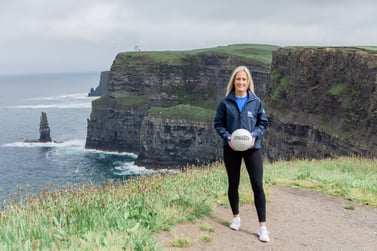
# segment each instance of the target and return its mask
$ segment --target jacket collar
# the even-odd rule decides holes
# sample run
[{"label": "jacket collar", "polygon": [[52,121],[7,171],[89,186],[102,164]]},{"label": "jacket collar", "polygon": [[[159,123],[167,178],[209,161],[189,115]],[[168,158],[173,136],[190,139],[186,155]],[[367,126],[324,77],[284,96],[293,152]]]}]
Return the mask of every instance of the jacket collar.
[{"label": "jacket collar", "polygon": [[[236,101],[234,100],[236,99],[234,90],[232,90],[226,98],[229,99]],[[255,95],[249,90],[248,91],[248,100],[246,101],[250,101],[255,99]]]}]

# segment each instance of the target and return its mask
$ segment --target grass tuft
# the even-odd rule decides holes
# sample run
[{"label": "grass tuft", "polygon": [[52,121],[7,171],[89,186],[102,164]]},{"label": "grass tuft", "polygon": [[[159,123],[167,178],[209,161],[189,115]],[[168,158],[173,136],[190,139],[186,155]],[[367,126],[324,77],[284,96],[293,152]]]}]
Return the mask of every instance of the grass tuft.
[{"label": "grass tuft", "polygon": [[208,224],[203,224],[200,226],[200,230],[202,231],[211,232],[215,232],[215,227],[212,226]]},{"label": "grass tuft", "polygon": [[171,245],[174,247],[181,247],[179,248],[188,247],[192,245],[192,244],[189,240],[181,238],[177,238],[179,239],[175,239],[171,241]]},{"label": "grass tuft", "polygon": [[210,236],[201,236],[200,239],[202,241],[208,243],[208,242],[212,242],[212,237]]}]

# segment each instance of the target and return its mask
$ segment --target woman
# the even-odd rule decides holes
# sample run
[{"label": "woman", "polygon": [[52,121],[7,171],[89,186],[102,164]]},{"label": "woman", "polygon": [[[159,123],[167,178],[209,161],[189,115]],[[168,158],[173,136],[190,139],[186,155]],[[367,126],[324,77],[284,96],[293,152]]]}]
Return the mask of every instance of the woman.
[{"label": "woman", "polygon": [[[225,98],[218,105],[214,122],[214,126],[217,132],[223,140],[224,145],[223,147],[224,161],[228,178],[228,197],[233,214],[233,218],[229,228],[235,230],[239,230],[240,226],[239,199],[238,189],[240,180],[240,171],[242,160],[244,160],[250,180],[254,196],[254,200],[259,222],[258,236],[260,241],[267,242],[270,240],[268,231],[266,225],[266,202],[263,184],[263,158],[261,148],[261,137],[265,134],[268,121],[263,106],[262,101],[255,95],[253,81],[250,72],[246,66],[239,66],[234,70],[227,86]],[[251,143],[250,148],[245,151],[238,151],[234,150],[230,137],[233,131],[240,128],[246,129],[250,132],[253,139]]]}]

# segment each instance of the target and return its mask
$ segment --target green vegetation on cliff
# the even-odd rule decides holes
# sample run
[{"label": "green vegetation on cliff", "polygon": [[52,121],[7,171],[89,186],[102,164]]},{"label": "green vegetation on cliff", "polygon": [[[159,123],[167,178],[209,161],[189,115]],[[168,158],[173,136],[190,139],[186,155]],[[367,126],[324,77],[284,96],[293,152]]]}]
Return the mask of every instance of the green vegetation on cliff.
[{"label": "green vegetation on cliff", "polygon": [[233,45],[223,46],[219,46],[214,48],[206,49],[195,50],[194,52],[203,52],[207,51],[211,52],[228,54],[236,56],[243,57],[257,61],[270,66],[272,59],[272,52],[281,47],[272,45],[254,44],[235,44]]},{"label": "green vegetation on cliff", "polygon": [[167,107],[153,107],[148,111],[148,115],[155,115],[167,118],[176,119],[183,119],[187,120],[200,121],[209,122],[213,121],[215,114],[213,110],[205,109],[201,107],[194,106],[188,105],[177,105],[179,106]]},{"label": "green vegetation on cliff", "polygon": [[244,44],[234,44],[236,45],[221,46],[210,48],[193,50],[177,51],[151,51],[129,52],[123,52],[118,54],[114,63],[118,65],[136,65],[146,63],[148,62],[161,63],[169,65],[175,65],[179,66],[185,63],[185,57],[192,56],[202,54],[215,54],[232,56],[243,57],[249,59],[254,60],[263,64],[267,65],[271,64],[272,58],[272,52],[280,47],[272,45]]},{"label": "green vegetation on cliff", "polygon": [[[271,95],[270,93],[271,99],[271,100],[275,102],[279,102],[280,101],[280,97],[284,96],[289,91],[290,83],[288,77],[283,76],[283,77],[279,75],[280,74],[274,71],[272,72],[271,73],[271,81],[273,81],[277,82],[277,84],[275,88],[273,89]],[[266,101],[265,103],[267,107],[268,106],[268,102]]]}]

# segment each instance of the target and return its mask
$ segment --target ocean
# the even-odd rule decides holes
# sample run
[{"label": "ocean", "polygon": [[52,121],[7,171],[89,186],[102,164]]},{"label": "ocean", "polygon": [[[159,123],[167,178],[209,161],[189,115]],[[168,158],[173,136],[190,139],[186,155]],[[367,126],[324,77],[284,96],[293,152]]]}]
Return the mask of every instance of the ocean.
[{"label": "ocean", "polygon": [[[131,176],[150,174],[155,171],[133,165],[137,155],[130,153],[116,153],[85,149],[85,144],[87,124],[91,111],[91,102],[96,98],[87,96],[90,89],[98,86],[101,73],[68,73],[66,74],[49,74],[15,75],[0,76],[0,208],[5,200],[10,201],[16,193],[25,192],[35,193],[52,185],[59,189],[73,185],[78,185],[89,182],[97,184],[109,181],[124,180]],[[25,143],[25,139],[39,139],[39,125],[42,112],[46,112],[51,133],[52,140],[59,143]]]}]

